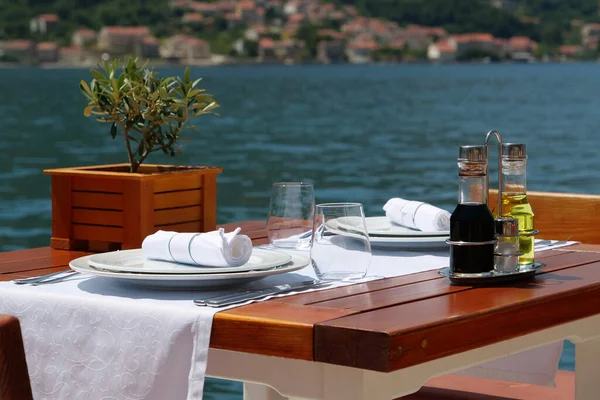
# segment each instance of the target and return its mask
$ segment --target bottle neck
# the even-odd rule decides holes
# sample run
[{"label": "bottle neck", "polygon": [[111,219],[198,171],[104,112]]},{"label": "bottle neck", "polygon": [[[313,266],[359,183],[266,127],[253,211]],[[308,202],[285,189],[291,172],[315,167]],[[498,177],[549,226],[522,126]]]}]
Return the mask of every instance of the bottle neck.
[{"label": "bottle neck", "polygon": [[526,161],[508,162],[503,162],[502,175],[502,189],[504,194],[526,194]]},{"label": "bottle neck", "polygon": [[459,204],[474,203],[486,204],[488,193],[485,176],[459,176],[459,195],[458,200]]}]

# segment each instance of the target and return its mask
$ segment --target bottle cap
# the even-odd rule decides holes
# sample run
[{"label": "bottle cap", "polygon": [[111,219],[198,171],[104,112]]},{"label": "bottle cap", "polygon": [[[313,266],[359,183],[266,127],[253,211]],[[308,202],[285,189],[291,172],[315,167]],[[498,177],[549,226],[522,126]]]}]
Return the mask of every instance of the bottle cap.
[{"label": "bottle cap", "polygon": [[518,236],[518,220],[515,218],[507,217],[495,218],[495,234],[503,236]]},{"label": "bottle cap", "polygon": [[502,143],[502,158],[508,160],[513,160],[515,161],[520,160],[526,160],[527,158],[526,148],[525,144],[511,143]]},{"label": "bottle cap", "polygon": [[486,150],[484,145],[461,145],[460,148],[458,161],[476,162],[486,162]]}]

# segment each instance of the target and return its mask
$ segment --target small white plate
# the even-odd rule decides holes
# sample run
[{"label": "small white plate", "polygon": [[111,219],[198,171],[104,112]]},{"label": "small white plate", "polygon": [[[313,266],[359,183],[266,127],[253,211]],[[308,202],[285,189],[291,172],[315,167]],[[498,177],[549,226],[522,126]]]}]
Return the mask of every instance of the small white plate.
[{"label": "small white plate", "polygon": [[214,274],[235,273],[268,269],[288,263],[292,258],[289,254],[278,251],[255,248],[253,248],[252,254],[248,262],[240,266],[234,267],[216,267],[184,264],[166,261],[152,260],[145,257],[142,249],[124,250],[104,253],[92,255],[89,260],[89,264],[93,267],[116,272],[129,272],[145,274]]},{"label": "small white plate", "polygon": [[197,274],[143,274],[137,273],[109,271],[95,268],[89,265],[88,261],[94,255],[78,258],[71,261],[69,265],[72,269],[83,274],[97,277],[110,278],[123,283],[160,289],[169,289],[173,288],[182,289],[215,288],[240,285],[267,277],[273,275],[296,271],[310,265],[310,259],[304,256],[293,254],[289,262],[281,266],[263,270],[232,273]]}]

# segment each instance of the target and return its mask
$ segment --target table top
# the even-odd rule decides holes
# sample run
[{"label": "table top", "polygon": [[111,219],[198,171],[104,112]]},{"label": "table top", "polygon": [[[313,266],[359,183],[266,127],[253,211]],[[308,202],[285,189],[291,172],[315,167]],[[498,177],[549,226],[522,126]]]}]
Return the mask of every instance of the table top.
[{"label": "table top", "polygon": [[[535,258],[547,265],[534,279],[511,285],[479,288],[452,285],[435,271],[430,271],[275,299],[230,309],[215,314],[210,346],[214,348],[317,361],[387,372],[491,344],[596,314],[600,311],[600,245],[581,244],[539,253]],[[59,250],[44,247],[0,253],[0,277],[2,281],[45,274],[67,268],[70,260],[88,254],[84,252]],[[268,242],[263,220],[220,225],[228,230],[240,226],[256,245]]]}]

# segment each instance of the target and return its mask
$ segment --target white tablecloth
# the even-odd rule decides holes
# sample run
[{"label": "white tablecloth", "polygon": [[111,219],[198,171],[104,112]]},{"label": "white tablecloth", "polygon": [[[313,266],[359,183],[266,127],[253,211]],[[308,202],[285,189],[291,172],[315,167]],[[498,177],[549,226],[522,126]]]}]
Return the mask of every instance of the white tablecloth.
[{"label": "white tablecloth", "polygon": [[[163,291],[120,285],[108,279],[79,277],[62,282],[40,286],[18,286],[10,282],[0,282],[0,313],[18,316],[21,324],[30,376],[35,399],[124,400],[202,399],[210,335],[213,317],[218,310],[195,306],[191,301],[207,293],[198,291]],[[486,364],[464,372],[472,375],[552,386],[563,342]],[[445,267],[448,263],[447,252],[429,253],[387,252],[374,252],[369,274],[373,277],[405,275]],[[277,283],[302,281],[315,276],[311,266],[297,272],[270,277],[254,283],[254,287],[270,287]]]}]

